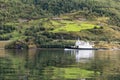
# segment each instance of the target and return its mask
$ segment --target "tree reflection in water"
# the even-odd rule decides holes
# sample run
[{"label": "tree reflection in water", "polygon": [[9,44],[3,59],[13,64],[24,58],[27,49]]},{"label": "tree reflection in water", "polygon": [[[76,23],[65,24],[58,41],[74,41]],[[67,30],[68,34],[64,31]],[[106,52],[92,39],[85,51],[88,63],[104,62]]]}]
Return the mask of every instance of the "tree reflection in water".
[{"label": "tree reflection in water", "polygon": [[[8,78],[12,80],[49,80],[54,79],[52,80],[87,80],[120,80],[120,51],[97,51],[87,50],[89,51],[83,50],[74,50],[70,51],[58,50],[50,50],[47,49],[43,50],[28,50],[30,51],[24,50],[10,50],[0,51],[0,80],[8,80]],[[86,77],[87,72],[90,72],[88,71],[92,71],[94,72],[94,76],[93,74],[88,77],[87,75]],[[83,77],[77,76],[77,77],[74,75],[78,75],[79,74],[86,75]],[[71,75],[72,77],[73,75],[74,79],[72,79]],[[85,71],[86,72],[81,72],[81,71]],[[77,69],[78,71],[78,72],[76,71]],[[71,74],[66,74],[69,73]],[[74,78],[76,77],[76,79]],[[71,71],[68,71],[69,70]]]}]

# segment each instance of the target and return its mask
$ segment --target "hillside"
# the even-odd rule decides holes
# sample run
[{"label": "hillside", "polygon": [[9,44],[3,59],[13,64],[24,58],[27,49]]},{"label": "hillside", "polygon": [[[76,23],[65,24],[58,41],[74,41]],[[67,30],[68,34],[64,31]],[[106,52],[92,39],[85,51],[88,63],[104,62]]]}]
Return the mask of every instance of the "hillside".
[{"label": "hillside", "polygon": [[24,0],[1,0],[0,3],[0,39],[1,41],[5,40],[9,40],[13,42],[10,44],[14,44],[12,48],[16,45],[21,45],[26,48],[29,44],[29,47],[62,47],[68,45],[73,44],[75,39],[80,38],[83,40],[96,41],[109,41],[107,42],[114,41],[120,41],[120,5],[119,7],[120,1],[118,0],[106,0],[108,1],[100,0],[102,1],[96,0],[49,0]]}]

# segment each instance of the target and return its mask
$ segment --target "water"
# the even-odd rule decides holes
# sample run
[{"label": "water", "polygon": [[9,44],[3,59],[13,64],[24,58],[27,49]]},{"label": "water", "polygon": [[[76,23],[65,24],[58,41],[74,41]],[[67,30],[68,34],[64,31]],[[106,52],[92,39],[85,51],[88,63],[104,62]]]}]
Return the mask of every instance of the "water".
[{"label": "water", "polygon": [[0,80],[120,80],[120,51],[118,50],[105,50],[101,51],[97,50],[98,51],[88,50],[67,50],[65,51],[61,49],[56,49],[50,50],[52,49],[48,49],[38,50],[32,49],[30,50],[0,50]]}]

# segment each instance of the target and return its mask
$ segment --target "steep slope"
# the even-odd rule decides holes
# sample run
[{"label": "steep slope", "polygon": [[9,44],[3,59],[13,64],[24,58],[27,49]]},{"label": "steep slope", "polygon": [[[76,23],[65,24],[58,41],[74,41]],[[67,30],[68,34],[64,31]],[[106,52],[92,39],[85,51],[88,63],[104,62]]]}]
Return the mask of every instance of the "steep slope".
[{"label": "steep slope", "polygon": [[[26,45],[31,45],[36,44],[33,46],[38,45],[36,46],[41,47],[45,45],[51,45],[56,44],[56,46],[61,45],[63,44],[68,45],[74,42],[75,41],[69,41],[72,40],[76,39],[79,37],[84,40],[99,41],[119,41],[120,39],[120,12],[120,5],[119,7],[120,1],[118,0],[106,0],[108,1],[100,0],[50,0],[4,0],[0,0],[0,40],[8,40],[15,41],[19,42],[14,44],[25,44],[24,47],[26,47]],[[60,41],[62,40],[63,42]]]}]

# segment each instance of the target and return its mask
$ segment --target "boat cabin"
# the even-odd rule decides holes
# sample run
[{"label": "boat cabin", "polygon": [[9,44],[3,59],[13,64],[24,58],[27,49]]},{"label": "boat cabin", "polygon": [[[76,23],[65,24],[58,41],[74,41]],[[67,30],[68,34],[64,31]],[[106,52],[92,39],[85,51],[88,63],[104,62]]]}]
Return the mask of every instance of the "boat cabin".
[{"label": "boat cabin", "polygon": [[78,48],[93,48],[94,45],[89,43],[90,42],[83,41],[78,39],[75,43],[75,47]]}]

